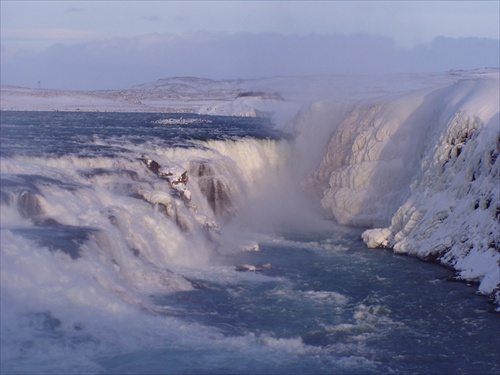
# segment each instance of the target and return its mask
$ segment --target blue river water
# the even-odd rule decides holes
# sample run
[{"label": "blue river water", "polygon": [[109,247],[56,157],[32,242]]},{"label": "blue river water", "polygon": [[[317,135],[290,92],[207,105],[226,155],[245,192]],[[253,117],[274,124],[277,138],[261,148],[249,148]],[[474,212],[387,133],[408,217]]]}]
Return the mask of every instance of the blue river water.
[{"label": "blue river water", "polygon": [[[238,237],[252,237],[260,251],[223,250],[195,233],[182,233],[153,207],[129,193],[134,185],[158,187],[158,181],[135,158],[138,151],[153,153],[160,159],[173,148],[198,155],[210,146],[202,146],[206,140],[230,142],[248,138],[278,142],[282,137],[266,120],[171,114],[144,114],[1,112],[1,188],[2,192],[1,249],[1,374],[65,374],[248,374],[498,374],[500,370],[500,316],[472,286],[450,281],[453,272],[438,265],[385,251],[367,249],[360,237],[362,229],[339,226],[318,217],[312,224],[306,215],[289,228],[240,228],[234,223],[227,223]],[[193,267],[179,259],[204,252],[207,260]],[[166,222],[156,229],[159,219]],[[28,191],[30,199],[21,198]]]}]

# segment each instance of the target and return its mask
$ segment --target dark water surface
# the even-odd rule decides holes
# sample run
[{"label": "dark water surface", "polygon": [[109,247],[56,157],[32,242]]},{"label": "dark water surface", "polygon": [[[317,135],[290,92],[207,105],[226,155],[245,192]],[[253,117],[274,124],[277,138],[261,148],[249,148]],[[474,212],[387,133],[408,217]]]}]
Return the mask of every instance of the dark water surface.
[{"label": "dark water surface", "polygon": [[[200,353],[181,351],[180,356],[187,363],[179,364],[179,372],[293,373],[384,374],[388,373],[411,374],[498,374],[500,356],[499,317],[482,297],[475,295],[475,288],[448,281],[451,271],[440,266],[384,251],[366,249],[356,230],[339,227],[339,232],[298,234],[261,245],[261,252],[240,255],[230,261],[237,264],[256,265],[257,273],[269,279],[223,282],[198,280],[200,289],[155,297],[156,304],[167,306],[175,306],[180,309],[176,315],[188,321],[216,327],[228,337],[257,337],[270,347],[269,338],[288,341],[290,355],[280,359],[274,356],[271,349],[258,358],[242,353],[229,355],[235,366],[229,366],[223,357],[218,364],[211,363],[216,353],[207,352],[203,354],[211,364],[197,363]],[[155,369],[166,368],[174,353],[167,348],[158,352],[156,358],[150,358],[150,363]],[[115,366],[114,360],[107,360],[104,365]],[[117,373],[126,368],[119,365]]]},{"label": "dark water surface", "polygon": [[[1,111],[0,115],[1,125],[1,156],[10,156],[14,154],[29,156],[51,155],[58,156],[73,154],[84,156],[112,156],[126,150],[127,144],[145,144],[149,142],[166,147],[180,146],[185,147],[190,145],[190,141],[236,139],[244,137],[277,139],[283,135],[272,127],[270,121],[260,118],[219,116],[207,116],[191,114],[135,113],[64,112],[35,112]],[[171,123],[161,123],[166,119]],[[109,146],[110,140],[113,146]]]}]

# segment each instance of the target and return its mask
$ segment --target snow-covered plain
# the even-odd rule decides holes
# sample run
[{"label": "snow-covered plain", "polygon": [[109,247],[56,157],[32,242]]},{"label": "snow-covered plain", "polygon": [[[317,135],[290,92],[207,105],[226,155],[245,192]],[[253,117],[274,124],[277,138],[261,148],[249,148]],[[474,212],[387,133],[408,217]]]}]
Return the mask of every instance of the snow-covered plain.
[{"label": "snow-covered plain", "polygon": [[[276,79],[260,80],[235,80],[219,81],[190,77],[175,78],[161,79],[155,82],[135,86],[129,89],[119,90],[79,91],[65,91],[49,89],[34,89],[10,86],[1,86],[1,110],[56,111],[151,112],[174,113],[190,113],[229,116],[273,116],[273,120],[277,123],[283,124],[290,120],[300,107],[301,103],[291,96],[285,99],[273,92],[269,91]],[[279,86],[283,89],[283,82]]]},{"label": "snow-covered plain", "polygon": [[438,261],[457,270],[457,278],[479,283],[479,292],[489,296],[500,305],[500,236],[499,227],[500,205],[500,185],[499,70],[488,69],[469,72],[462,71],[422,75],[398,75],[382,77],[309,77],[218,81],[196,78],[169,78],[123,90],[83,92],[1,87],[1,110],[113,111],[118,112],[179,112],[218,115],[257,116],[270,117],[276,125],[293,135],[293,161],[297,178],[311,198],[339,223],[364,227],[363,240],[372,248],[389,248],[396,252]]}]

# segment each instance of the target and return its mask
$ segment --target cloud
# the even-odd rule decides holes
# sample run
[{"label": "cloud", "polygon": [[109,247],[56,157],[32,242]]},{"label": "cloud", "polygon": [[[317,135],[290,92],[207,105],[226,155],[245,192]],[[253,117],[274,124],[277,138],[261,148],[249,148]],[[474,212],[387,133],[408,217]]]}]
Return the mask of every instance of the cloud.
[{"label": "cloud", "polygon": [[101,36],[101,34],[91,30],[60,28],[42,28],[40,29],[2,29],[2,40],[6,43],[13,40],[41,40],[45,41],[56,40],[64,41],[71,40],[82,40],[90,38],[95,38]]},{"label": "cloud", "polygon": [[432,43],[422,44],[412,50],[399,49],[391,38],[364,34],[347,36],[337,35],[285,35],[274,33],[235,33],[195,32],[181,35],[167,34],[150,34],[129,38],[118,38],[66,45],[56,44],[40,53],[26,53],[2,57],[1,83],[33,86],[33,82],[43,81],[45,87],[72,89],[89,89],[124,88],[165,77],[180,76],[194,76],[219,79],[234,78],[254,78],[281,75],[379,74],[398,72],[412,72],[443,71],[453,69],[470,69],[499,66],[499,40],[475,38],[454,39],[450,38],[436,38]]},{"label": "cloud", "polygon": [[147,15],[139,17],[143,20],[153,22],[161,22],[163,21],[162,17],[161,17],[157,15]]},{"label": "cloud", "polygon": [[69,7],[67,8],[66,9],[66,13],[78,13],[86,11],[86,9],[77,7]]}]

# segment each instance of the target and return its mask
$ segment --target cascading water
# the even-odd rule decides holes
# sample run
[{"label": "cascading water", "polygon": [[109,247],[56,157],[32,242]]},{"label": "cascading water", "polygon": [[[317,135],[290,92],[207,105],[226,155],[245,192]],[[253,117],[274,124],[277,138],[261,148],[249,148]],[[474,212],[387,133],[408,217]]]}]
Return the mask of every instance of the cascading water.
[{"label": "cascading water", "polygon": [[[498,351],[491,350],[497,317],[489,314],[482,299],[469,293],[463,285],[445,282],[450,271],[410,259],[366,250],[358,229],[342,227],[320,219],[309,207],[309,202],[297,186],[306,172],[295,166],[293,146],[262,119],[228,118],[192,115],[2,112],[1,203],[1,373],[159,373],[339,373],[436,372],[451,368],[471,373],[472,368],[491,373],[498,371]],[[467,356],[465,348],[474,348],[474,360],[452,361],[457,356]],[[427,348],[415,349],[415,342],[434,336]],[[437,344],[445,339],[447,348],[436,356]],[[458,301],[464,307],[448,311]]]}]

